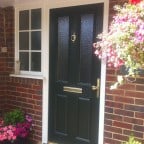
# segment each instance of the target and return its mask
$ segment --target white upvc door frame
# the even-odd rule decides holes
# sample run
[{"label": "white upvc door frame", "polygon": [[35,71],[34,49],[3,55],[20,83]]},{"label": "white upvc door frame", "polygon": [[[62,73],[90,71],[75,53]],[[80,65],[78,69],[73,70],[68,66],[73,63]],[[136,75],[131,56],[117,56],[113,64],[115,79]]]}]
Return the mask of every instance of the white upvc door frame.
[{"label": "white upvc door frame", "polygon": [[[55,8],[69,7],[74,6],[84,5],[100,3],[104,3],[104,12],[103,27],[103,31],[107,31],[108,30],[108,26],[109,8],[109,0],[76,0],[72,0],[68,2],[66,1],[68,0],[63,1],[61,0],[57,0],[59,1],[54,0],[52,3],[52,1],[48,3],[47,7],[48,7],[48,24],[48,29],[49,27],[50,22],[49,19],[49,10]],[[98,140],[98,144],[103,144],[104,142],[104,124],[105,100],[105,91],[106,73],[106,61],[104,60],[102,60],[101,65],[101,78],[100,95],[99,118],[99,129]],[[43,117],[43,128],[42,143],[44,144],[48,142],[48,138],[49,134],[47,133],[46,135],[46,131],[45,128],[49,126],[48,125],[44,125],[47,121],[48,122],[47,116],[45,116],[46,114],[45,109],[48,110],[48,104],[48,103],[43,105],[43,113],[44,113]],[[45,104],[47,102],[47,98],[42,100]],[[47,97],[47,95],[43,96],[46,97]],[[48,116],[48,112],[47,110],[47,114]],[[49,73],[49,69],[48,72],[46,73]],[[45,107],[46,105],[47,107]],[[49,29],[48,30],[49,32]],[[49,41],[48,42],[49,44]],[[49,92],[49,89],[48,90]]]}]

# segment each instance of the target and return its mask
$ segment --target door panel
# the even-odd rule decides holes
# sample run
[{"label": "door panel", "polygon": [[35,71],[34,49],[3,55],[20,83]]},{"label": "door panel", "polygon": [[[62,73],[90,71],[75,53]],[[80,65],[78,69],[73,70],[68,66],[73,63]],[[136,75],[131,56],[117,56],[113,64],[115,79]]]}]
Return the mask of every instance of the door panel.
[{"label": "door panel", "polygon": [[56,103],[55,106],[56,104],[55,119],[55,131],[57,134],[66,135],[67,135],[67,96],[63,95],[57,95]]},{"label": "door panel", "polygon": [[78,106],[78,128],[77,126],[78,130],[78,135],[77,139],[80,139],[84,141],[88,141],[89,142],[90,137],[89,133],[90,135],[89,129],[90,131],[90,121],[91,107],[91,103],[89,98],[85,98],[79,97]]},{"label": "door panel", "polygon": [[50,140],[53,141],[64,144],[97,144],[98,129],[99,107],[99,99],[96,91],[91,90],[92,85],[97,85],[96,81],[100,76],[100,62],[94,54],[94,50],[92,45],[96,40],[96,35],[102,31],[103,15],[103,4],[95,4],[97,5],[92,5],[77,7],[66,8],[58,9],[54,9],[50,11],[50,63],[50,101],[49,106],[50,115],[49,126]]},{"label": "door panel", "polygon": [[[80,24],[79,25],[80,21],[80,18],[77,14],[76,16],[74,15],[70,16],[69,17],[70,21],[69,25],[70,23],[70,29],[69,44],[69,72],[68,70],[69,74],[69,81],[70,83],[74,83],[78,82],[79,74],[79,40],[80,36],[79,38]],[[74,39],[76,40],[73,40]]]},{"label": "door panel", "polygon": [[58,56],[57,67],[58,65],[57,71],[58,69],[57,74],[57,80],[62,80],[67,81],[68,79],[68,55],[69,39],[69,17],[59,17],[58,20]]},{"label": "door panel", "polygon": [[82,15],[81,18],[81,32],[80,49],[80,82],[89,83],[91,83],[91,79],[92,57],[92,49],[93,37],[94,21],[94,15],[92,14],[85,14],[87,15]]}]

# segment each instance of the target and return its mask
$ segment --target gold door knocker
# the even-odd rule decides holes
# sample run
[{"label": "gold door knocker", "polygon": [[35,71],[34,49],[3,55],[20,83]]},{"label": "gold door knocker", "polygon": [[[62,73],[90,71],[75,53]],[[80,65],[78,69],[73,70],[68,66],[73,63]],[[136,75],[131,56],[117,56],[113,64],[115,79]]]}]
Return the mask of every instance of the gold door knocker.
[{"label": "gold door knocker", "polygon": [[74,32],[71,36],[71,41],[74,43],[76,40],[76,34]]}]

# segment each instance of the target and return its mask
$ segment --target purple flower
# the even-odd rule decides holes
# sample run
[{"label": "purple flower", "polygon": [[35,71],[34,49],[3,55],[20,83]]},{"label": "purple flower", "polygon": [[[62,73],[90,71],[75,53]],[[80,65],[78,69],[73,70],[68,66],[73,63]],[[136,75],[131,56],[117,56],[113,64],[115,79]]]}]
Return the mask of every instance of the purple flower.
[{"label": "purple flower", "polygon": [[25,121],[21,123],[17,123],[15,126],[11,125],[9,125],[5,126],[3,120],[4,119],[0,119],[0,142],[6,140],[13,141],[18,137],[24,138],[27,137],[31,130],[32,126],[32,117],[28,115],[25,115]]},{"label": "purple flower", "polygon": [[31,123],[32,121],[32,117],[30,115],[26,115],[26,121],[27,121]]}]

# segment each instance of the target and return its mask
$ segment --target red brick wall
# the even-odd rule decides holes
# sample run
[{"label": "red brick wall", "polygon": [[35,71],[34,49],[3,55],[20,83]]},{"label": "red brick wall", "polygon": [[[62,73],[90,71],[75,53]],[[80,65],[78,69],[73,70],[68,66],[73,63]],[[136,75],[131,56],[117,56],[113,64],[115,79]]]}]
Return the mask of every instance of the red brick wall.
[{"label": "red brick wall", "polygon": [[0,8],[0,116],[4,111],[6,100],[6,82],[7,74],[5,73],[7,65],[7,55],[6,53],[2,53],[1,51],[1,47],[4,46],[4,35],[3,37],[4,33],[4,26],[3,19],[4,9]]},{"label": "red brick wall", "polygon": [[8,88],[7,93],[7,107],[10,109],[16,108],[20,108],[29,114],[33,117],[33,125],[34,123],[32,135],[30,136],[31,142],[32,140],[34,144],[36,144],[36,142],[41,141],[42,132],[41,134],[42,128],[42,80],[38,80],[22,78],[17,78],[11,77],[10,79],[9,77],[7,84]]},{"label": "red brick wall", "polygon": [[4,22],[3,16],[4,16],[3,14],[5,14],[5,29],[6,41],[7,52],[4,53],[0,52],[0,112],[4,112],[6,110],[10,110],[16,108],[20,108],[30,114],[33,118],[33,122],[34,126],[33,127],[33,131],[30,137],[29,137],[31,141],[35,144],[39,141],[41,142],[41,138],[42,132],[41,134],[42,128],[42,80],[29,79],[25,78],[21,78],[9,77],[9,74],[13,73],[14,69],[14,18],[14,8],[10,7],[1,9],[0,10],[0,47],[1,47],[5,46],[4,39],[4,26],[3,22]]},{"label": "red brick wall", "polygon": [[[116,81],[116,77],[117,73],[112,69],[107,69],[106,84],[107,85],[106,90],[106,96],[105,117],[105,127],[104,131],[105,131],[104,137],[104,142],[108,144],[121,144],[122,141],[126,141],[131,133],[133,133],[136,138],[140,140],[144,143],[144,77],[137,78],[135,82],[132,83],[130,82],[122,86],[115,90],[110,90],[109,87],[112,83]],[[110,22],[114,11],[112,10],[112,6],[116,4],[121,4],[125,2],[127,0],[110,0]]]}]

